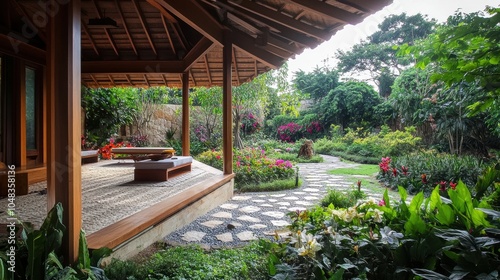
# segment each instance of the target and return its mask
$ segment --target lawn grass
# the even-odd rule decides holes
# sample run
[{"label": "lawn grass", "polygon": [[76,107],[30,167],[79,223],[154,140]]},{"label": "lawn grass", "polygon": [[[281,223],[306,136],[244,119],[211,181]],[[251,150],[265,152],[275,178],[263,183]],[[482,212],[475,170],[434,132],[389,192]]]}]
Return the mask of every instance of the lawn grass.
[{"label": "lawn grass", "polygon": [[371,176],[378,172],[379,171],[379,167],[378,165],[368,164],[360,164],[359,166],[348,168],[341,168],[330,170],[328,172],[329,174],[336,175],[358,175]]},{"label": "lawn grass", "polygon": [[254,192],[275,191],[279,191],[283,190],[294,189],[301,186],[303,182],[302,183],[302,179],[299,179],[298,186],[296,186],[296,180],[297,179],[293,178],[291,179],[277,180],[270,182],[263,183],[255,185],[254,184],[248,185],[246,185],[236,186],[237,189],[242,192]]},{"label": "lawn grass", "polygon": [[269,158],[286,160],[290,161],[294,163],[320,163],[324,161],[323,157],[317,154],[312,156],[312,158],[308,159],[301,157],[297,157],[297,154],[293,153],[273,153],[268,155]]}]

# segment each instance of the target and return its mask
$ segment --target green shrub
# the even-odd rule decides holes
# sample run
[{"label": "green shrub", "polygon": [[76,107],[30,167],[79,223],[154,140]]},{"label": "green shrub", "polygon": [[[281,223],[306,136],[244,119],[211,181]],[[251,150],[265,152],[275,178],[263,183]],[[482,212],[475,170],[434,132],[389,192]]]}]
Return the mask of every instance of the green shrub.
[{"label": "green shrub", "polygon": [[[287,160],[268,158],[265,151],[252,148],[240,150],[235,151],[233,160],[235,177],[236,188],[243,183],[246,184],[258,184],[275,180],[284,179],[288,179],[294,177],[295,171],[291,162]],[[223,163],[222,152],[218,151],[206,151],[198,156],[196,159],[215,168],[222,169]]]},{"label": "green shrub", "polygon": [[353,190],[346,192],[341,191],[337,190],[329,190],[327,194],[321,201],[321,206],[326,207],[331,205],[335,208],[347,208],[351,207],[355,205],[359,199],[365,198],[367,196],[362,192],[357,190]]},{"label": "green shrub", "polygon": [[320,163],[324,161],[323,157],[317,154],[313,155],[310,159],[307,159],[303,157],[297,157],[298,153],[277,152],[269,154],[269,158],[274,158],[279,159],[286,160],[290,161],[294,163]]},{"label": "green shrub", "polygon": [[326,154],[330,155],[333,151],[345,151],[347,148],[347,144],[344,143],[339,141],[330,140],[326,138],[322,138],[315,141],[314,146],[315,152],[321,154]]},{"label": "green shrub", "polygon": [[[381,201],[368,200],[348,208],[318,207],[305,211],[292,213],[291,237],[283,242],[268,245],[270,253],[268,260],[269,273],[276,279],[498,279],[500,268],[500,240],[497,229],[499,213],[488,209],[489,205],[473,198],[466,185],[459,181],[456,186],[443,192],[438,187],[434,188],[431,195],[426,200],[422,191],[412,199],[411,203],[407,203],[407,192],[399,187],[400,199],[399,203],[390,200],[386,190]],[[440,198],[445,192],[450,199]]]},{"label": "green shrub", "polygon": [[415,193],[422,190],[428,194],[436,185],[440,184],[444,188],[449,188],[450,184],[454,184],[460,180],[472,187],[476,182],[478,177],[483,171],[485,167],[484,163],[479,159],[472,156],[460,156],[445,154],[438,154],[429,152],[427,153],[420,153],[397,157],[392,159],[390,158],[384,158],[380,164],[380,171],[378,177],[385,185],[394,189],[401,186],[411,193]]},{"label": "green shrub", "polygon": [[266,279],[265,262],[266,253],[262,249],[256,242],[239,249],[220,249],[209,252],[205,251],[198,246],[175,247],[171,247],[155,254],[150,258],[141,264],[137,264],[131,261],[125,261],[115,260],[105,269],[107,277],[111,280],[115,279],[117,280],[128,279],[132,280],[173,279],[197,279],[201,280],[220,279]]}]

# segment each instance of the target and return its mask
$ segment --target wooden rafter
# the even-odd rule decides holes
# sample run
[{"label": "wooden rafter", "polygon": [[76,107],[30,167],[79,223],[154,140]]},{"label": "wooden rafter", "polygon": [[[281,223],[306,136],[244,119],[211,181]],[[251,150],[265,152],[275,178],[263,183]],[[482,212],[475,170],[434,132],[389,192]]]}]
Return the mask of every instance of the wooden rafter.
[{"label": "wooden rafter", "polygon": [[204,60],[205,68],[207,73],[207,77],[209,82],[209,85],[212,85],[212,81],[210,68],[209,66],[207,54],[204,55]]},{"label": "wooden rafter", "polygon": [[111,85],[114,85],[115,83],[115,82],[111,75],[107,75],[110,81],[111,81]]},{"label": "wooden rafter", "polygon": [[232,61],[234,65],[234,69],[236,76],[235,74],[237,81],[237,83],[240,83],[241,80],[240,79],[238,67],[235,53],[235,49],[233,47],[232,52]]},{"label": "wooden rafter", "polygon": [[166,78],[164,74],[161,74],[161,77],[164,83],[164,86],[168,86],[168,83]]},{"label": "wooden rafter", "polygon": [[135,9],[139,17],[140,22],[144,30],[144,32],[146,36],[155,55],[157,55],[157,52],[153,42],[149,33],[149,30],[147,26],[145,18],[137,0],[132,0]]},{"label": "wooden rafter", "polygon": [[104,74],[113,73],[182,73],[184,69],[184,62],[179,60],[173,61],[160,61],[157,60],[153,61],[83,61],[81,69],[82,69],[82,73],[106,73]]},{"label": "wooden rafter", "polygon": [[172,0],[154,0],[159,4],[195,29],[213,42],[222,45],[222,34],[223,26],[202,7],[194,0],[186,0],[182,1]]},{"label": "wooden rafter", "polygon": [[325,3],[320,1],[300,0],[286,0],[298,5],[303,8],[318,14],[334,19],[343,23],[352,24],[356,24],[362,21],[363,19],[362,15],[354,14],[349,12],[331,5]]},{"label": "wooden rafter", "polygon": [[330,40],[331,35],[328,31],[322,30],[310,25],[294,19],[290,17],[271,9],[265,7],[254,2],[246,1],[239,1],[237,2],[228,2],[231,4],[239,7],[254,15],[265,18],[278,24],[290,29],[300,32],[304,34],[318,39],[324,41]]},{"label": "wooden rafter", "polygon": [[46,35],[38,28],[36,26],[26,12],[22,6],[15,0],[10,0],[10,2],[16,10],[18,10],[21,14],[21,16],[26,22],[33,31],[35,31],[39,38],[46,42]]},{"label": "wooden rafter", "polygon": [[198,61],[200,57],[207,53],[214,45],[214,43],[207,38],[206,37],[202,37],[198,43],[190,50],[184,58],[184,63],[185,71],[186,71],[192,67],[192,65]]},{"label": "wooden rafter", "polygon": [[167,24],[165,20],[165,17],[162,13],[161,15],[162,23],[164,27],[167,37],[169,41],[169,43],[174,54],[177,55],[177,51],[173,43],[173,41],[171,37],[168,29]]},{"label": "wooden rafter", "polygon": [[146,83],[148,87],[152,87],[151,86],[146,74],[144,74],[143,77],[145,81],[145,83]]},{"label": "wooden rafter", "polygon": [[125,74],[125,76],[130,85],[134,86],[132,85],[134,85],[128,75],[129,74]]},{"label": "wooden rafter", "polygon": [[171,23],[178,23],[177,19],[173,16],[162,6],[157,2],[154,0],[147,0],[148,3],[159,10],[162,15]]},{"label": "wooden rafter", "polygon": [[359,11],[366,13],[373,13],[379,10],[383,7],[393,2],[393,0],[374,1],[356,0],[336,0],[339,2],[354,8],[358,10]]},{"label": "wooden rafter", "polygon": [[196,86],[196,81],[191,70],[188,71],[190,77],[193,82],[193,85]]},{"label": "wooden rafter", "polygon": [[255,58],[261,61],[270,67],[274,69],[279,67],[283,62],[283,58],[271,53],[264,49],[256,46],[254,38],[238,30],[232,30],[233,41],[235,46],[241,49],[249,54]]},{"label": "wooden rafter", "polygon": [[[119,56],[119,53],[117,48],[114,42],[110,33],[109,32],[106,28],[103,28],[106,35],[116,55]],[[92,2],[94,6],[99,17],[100,18],[102,18],[103,17],[101,12],[96,2],[96,0],[92,0]]]},{"label": "wooden rafter", "polygon": [[93,39],[86,25],[82,19],[81,25],[84,32],[89,39],[90,42],[94,50],[98,57],[99,56],[100,56],[99,52]]},{"label": "wooden rafter", "polygon": [[91,74],[90,76],[98,88],[100,85],[93,75]]},{"label": "wooden rafter", "polygon": [[119,0],[115,0],[115,3],[118,9],[119,14],[122,22],[123,27],[126,33],[131,45],[133,50],[136,55],[137,57],[138,55],[138,54],[137,50],[130,33],[124,17],[123,14],[122,10],[118,1]]},{"label": "wooden rafter", "polygon": [[[318,45],[318,40],[295,30],[279,24],[274,21],[268,19],[257,14],[253,14],[249,13],[244,9],[240,7],[231,5],[230,6],[226,0],[221,0],[216,2],[220,9],[224,9],[229,13],[233,13],[241,18],[245,18],[252,22],[255,22],[262,26],[266,26],[270,28],[276,35],[297,43],[307,47],[314,47]],[[202,0],[206,3],[210,0]]]},{"label": "wooden rafter", "polygon": [[174,32],[179,40],[180,43],[183,50],[186,51],[187,49],[187,45],[185,42],[185,38],[182,34],[180,29],[178,23],[170,23],[171,26]]}]

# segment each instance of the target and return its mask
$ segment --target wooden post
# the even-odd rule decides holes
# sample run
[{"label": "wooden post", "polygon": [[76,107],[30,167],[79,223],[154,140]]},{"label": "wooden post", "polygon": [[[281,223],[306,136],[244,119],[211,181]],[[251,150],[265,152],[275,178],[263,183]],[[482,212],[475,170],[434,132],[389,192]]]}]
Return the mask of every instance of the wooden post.
[{"label": "wooden post", "polygon": [[63,240],[62,252],[64,256],[65,265],[76,262],[78,255],[79,235],[81,228],[81,154],[80,138],[81,100],[81,11],[80,0],[73,0],[65,4],[61,4],[57,13],[49,16],[47,58],[48,113],[47,117],[48,141],[47,187],[48,191],[48,209],[52,208],[54,204],[60,202],[64,209],[63,220],[66,230]]},{"label": "wooden post", "polygon": [[190,156],[190,120],[189,97],[189,75],[187,71],[182,74],[182,156]]},{"label": "wooden post", "polygon": [[228,30],[224,30],[224,34],[223,39],[224,43],[223,50],[223,117],[223,170],[224,174],[233,174],[233,156],[232,113],[232,49],[231,32]]}]

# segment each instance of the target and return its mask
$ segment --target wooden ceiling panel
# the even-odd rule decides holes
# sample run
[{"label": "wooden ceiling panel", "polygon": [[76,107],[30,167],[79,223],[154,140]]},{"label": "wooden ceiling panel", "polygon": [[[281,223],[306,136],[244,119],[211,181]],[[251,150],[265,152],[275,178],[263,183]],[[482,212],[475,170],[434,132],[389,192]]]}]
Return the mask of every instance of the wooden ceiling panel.
[{"label": "wooden ceiling panel", "polygon": [[[198,0],[82,0],[82,83],[89,87],[130,86],[146,87],[158,85],[181,86],[181,71],[189,71],[191,86],[209,86],[222,84],[222,29],[231,30],[234,47],[233,56],[233,84],[245,82],[259,74],[280,66],[288,59],[300,53],[307,47],[313,48],[323,41],[327,40],[345,25],[359,22],[369,15],[390,4],[393,0]],[[16,11],[21,19],[23,15],[29,19],[40,10],[36,0],[8,0],[17,3]],[[88,26],[88,20],[105,16],[117,21],[118,27],[109,29]],[[41,27],[41,39],[45,33],[45,28]]]}]

